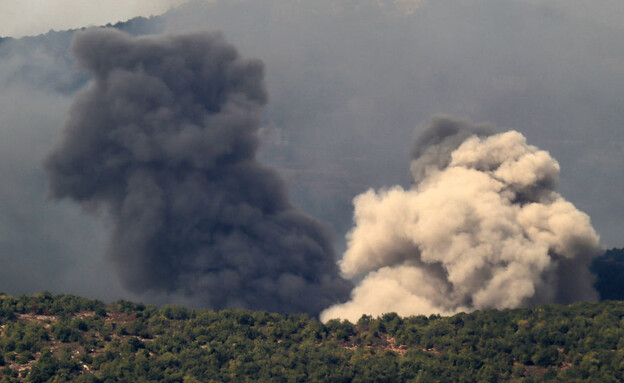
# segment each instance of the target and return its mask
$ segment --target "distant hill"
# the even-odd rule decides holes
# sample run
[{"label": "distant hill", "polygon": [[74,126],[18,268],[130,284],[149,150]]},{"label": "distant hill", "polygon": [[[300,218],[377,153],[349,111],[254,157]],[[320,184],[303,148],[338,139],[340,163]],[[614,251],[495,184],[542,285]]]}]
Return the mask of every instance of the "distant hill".
[{"label": "distant hill", "polygon": [[619,249],[615,248],[607,251],[604,255],[595,259],[590,270],[598,277],[594,286],[599,293],[601,300],[624,300],[624,249]]},{"label": "distant hill", "polygon": [[257,311],[235,310],[216,311],[192,310],[177,306],[158,307],[122,301],[110,304],[68,295],[54,296],[45,292],[37,295],[16,297],[0,294],[0,382],[115,382],[491,382],[615,382],[624,380],[624,302],[578,303],[567,306],[545,305],[530,309],[490,310],[445,317],[432,315],[403,318],[391,313],[378,318],[364,316],[356,323],[334,320],[324,324],[303,314],[282,315]]},{"label": "distant hill", "polygon": [[[16,39],[9,37],[4,38],[0,37],[0,63],[4,71],[9,71],[13,82],[18,80],[38,88],[49,89],[62,94],[72,95],[87,82],[86,74],[78,70],[73,63],[70,51],[71,42],[76,29],[63,31],[52,31],[35,36],[28,36]],[[118,29],[134,36],[149,34],[162,33],[165,27],[162,17],[155,16],[149,18],[137,17],[127,21],[113,24],[107,24],[106,27]],[[19,65],[14,64],[19,61]]]}]

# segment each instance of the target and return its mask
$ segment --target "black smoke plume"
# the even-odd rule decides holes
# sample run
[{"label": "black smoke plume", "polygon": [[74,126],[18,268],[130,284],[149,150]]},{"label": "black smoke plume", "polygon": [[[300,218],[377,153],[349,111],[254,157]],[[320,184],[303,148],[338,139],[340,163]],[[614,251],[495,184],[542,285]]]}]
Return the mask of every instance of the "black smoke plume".
[{"label": "black smoke plume", "polygon": [[134,292],[161,292],[189,296],[199,305],[215,308],[236,307],[277,311],[303,311],[314,313],[347,297],[351,286],[339,276],[329,236],[325,228],[290,203],[284,185],[275,171],[260,164],[256,158],[260,110],[267,100],[263,79],[263,64],[259,61],[241,59],[235,48],[219,34],[201,33],[133,38],[121,32],[107,29],[92,29],[77,34],[72,45],[76,61],[93,76],[92,84],[75,98],[61,142],[45,161],[52,197],[56,199],[71,198],[92,212],[105,215],[111,223],[111,236],[107,251],[116,264],[126,286]]}]

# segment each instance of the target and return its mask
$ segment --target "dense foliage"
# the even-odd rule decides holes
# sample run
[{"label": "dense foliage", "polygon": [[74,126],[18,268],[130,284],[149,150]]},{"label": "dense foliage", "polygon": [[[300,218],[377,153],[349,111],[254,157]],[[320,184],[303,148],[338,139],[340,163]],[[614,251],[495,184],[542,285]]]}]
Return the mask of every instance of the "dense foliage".
[{"label": "dense foliage", "polygon": [[490,310],[452,316],[417,316],[402,318],[391,312],[376,319],[365,315],[356,323],[334,320],[324,324],[303,314],[282,315],[257,311],[234,310],[216,311],[187,309],[177,306],[158,307],[122,301],[110,304],[73,296],[43,294],[15,297],[0,294],[0,381],[55,382],[71,381],[82,382],[144,381],[163,382],[492,382],[500,381],[609,382],[624,381],[624,302],[579,303],[568,306],[546,305],[530,309]]}]

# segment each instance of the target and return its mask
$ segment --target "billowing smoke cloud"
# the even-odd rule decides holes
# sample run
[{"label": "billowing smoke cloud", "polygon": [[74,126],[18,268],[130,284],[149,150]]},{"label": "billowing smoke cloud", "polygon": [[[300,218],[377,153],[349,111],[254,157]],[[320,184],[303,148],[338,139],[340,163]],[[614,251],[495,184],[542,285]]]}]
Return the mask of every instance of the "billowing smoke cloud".
[{"label": "billowing smoke cloud", "polygon": [[[546,150],[563,165],[557,190],[590,216],[604,246],[621,248],[624,200],[618,191],[624,189],[624,107],[624,42],[620,37],[624,28],[624,8],[619,0],[600,0],[591,8],[582,0],[509,0],[425,1],[409,16],[396,8],[391,0],[336,1],[248,0],[197,1],[160,17],[133,20],[114,26],[130,34],[178,33],[206,28],[221,30],[240,51],[265,62],[265,81],[271,100],[263,109],[263,133],[258,158],[280,170],[293,203],[321,221],[331,224],[337,233],[336,249],[345,250],[344,235],[352,226],[352,198],[370,188],[404,184],[408,172],[410,137],[415,123],[437,113],[448,113],[519,129],[530,143]],[[86,86],[89,77],[75,65],[69,48],[73,32],[67,31],[26,38],[0,40],[0,254],[0,290],[16,295],[47,290],[109,300],[126,299],[155,303],[189,303],[179,295],[134,294],[109,279],[117,276],[111,263],[103,256],[107,234],[98,215],[83,214],[71,200],[50,204],[42,161],[58,139],[75,93]]]},{"label": "billowing smoke cloud", "polygon": [[259,110],[267,101],[263,80],[263,64],[259,61],[241,59],[236,50],[218,34],[201,33],[133,38],[116,30],[92,29],[75,35],[73,50],[77,62],[94,76],[92,83],[74,99],[61,144],[49,155],[45,164],[53,198],[72,198],[89,210],[107,216],[112,232],[107,251],[116,264],[127,287],[136,292],[155,291],[189,296],[196,304],[215,308],[236,307],[282,311],[304,311],[314,313],[347,297],[351,284],[339,277],[330,239],[325,228],[292,205],[276,172],[260,164],[256,159]]},{"label": "billowing smoke cloud", "polygon": [[441,313],[446,314],[485,308],[507,308],[539,303],[598,299],[592,286],[593,277],[588,268],[592,258],[600,253],[599,239],[590,223],[590,219],[554,191],[560,166],[547,152],[527,144],[525,136],[515,131],[487,136],[488,127],[438,116],[432,120],[431,126],[417,142],[411,167],[415,182],[408,191],[398,186],[377,192],[370,190],[355,198],[354,228],[348,235],[348,248],[340,262],[341,273],[350,278],[364,278],[353,291],[351,301],[331,307],[322,313],[322,319],[341,318],[357,320],[363,313],[377,315],[387,312],[396,312],[402,315]]}]

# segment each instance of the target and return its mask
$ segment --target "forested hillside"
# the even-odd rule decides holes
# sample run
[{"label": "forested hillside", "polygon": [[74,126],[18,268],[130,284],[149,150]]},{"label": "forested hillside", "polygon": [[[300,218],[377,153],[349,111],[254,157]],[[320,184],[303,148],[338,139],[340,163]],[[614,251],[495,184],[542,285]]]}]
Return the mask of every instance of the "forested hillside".
[{"label": "forested hillside", "polygon": [[401,318],[394,314],[386,314],[379,318],[363,316],[356,324],[334,320],[324,324],[304,314],[281,315],[257,311],[234,310],[216,311],[187,309],[177,306],[154,307],[123,301],[109,304],[72,296],[43,293],[33,296],[0,296],[0,381],[55,382],[69,381],[84,382],[140,381],[171,382],[484,382],[508,381],[613,382],[624,380],[624,302],[579,303],[568,306],[547,305],[529,309],[479,311],[450,317],[420,316]]}]

